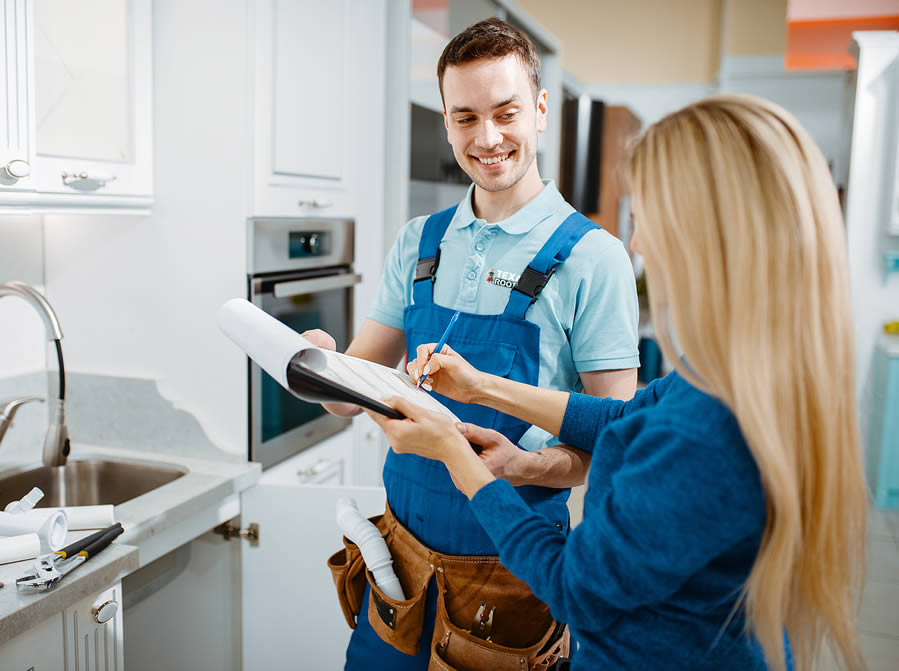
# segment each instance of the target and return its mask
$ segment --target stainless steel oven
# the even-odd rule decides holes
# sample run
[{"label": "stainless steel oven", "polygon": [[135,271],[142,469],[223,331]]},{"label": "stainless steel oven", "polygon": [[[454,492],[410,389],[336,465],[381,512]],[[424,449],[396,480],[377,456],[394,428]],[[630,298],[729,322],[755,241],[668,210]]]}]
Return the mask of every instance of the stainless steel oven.
[{"label": "stainless steel oven", "polygon": [[[319,328],[334,336],[339,351],[345,350],[353,333],[353,288],[362,278],[353,272],[354,250],[354,221],[347,219],[304,218],[253,218],[248,220],[248,299],[258,307],[298,332]],[[341,430],[350,425],[350,420],[336,417],[325,412],[320,405],[305,402],[293,397],[249,359],[249,458],[267,468]]]}]

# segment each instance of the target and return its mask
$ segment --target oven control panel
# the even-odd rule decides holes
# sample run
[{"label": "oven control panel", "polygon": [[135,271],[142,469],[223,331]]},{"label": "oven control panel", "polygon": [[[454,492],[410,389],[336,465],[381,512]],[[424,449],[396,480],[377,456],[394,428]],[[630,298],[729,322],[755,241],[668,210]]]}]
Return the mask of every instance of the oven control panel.
[{"label": "oven control panel", "polygon": [[288,234],[288,254],[290,259],[304,258],[324,256],[330,253],[331,247],[331,231],[290,231]]}]

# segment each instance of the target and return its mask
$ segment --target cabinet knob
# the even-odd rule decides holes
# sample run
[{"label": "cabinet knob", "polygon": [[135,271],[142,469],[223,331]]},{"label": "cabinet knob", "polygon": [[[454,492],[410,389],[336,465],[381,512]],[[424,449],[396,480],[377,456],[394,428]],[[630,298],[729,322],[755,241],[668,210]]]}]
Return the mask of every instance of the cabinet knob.
[{"label": "cabinet knob", "polygon": [[30,175],[30,165],[27,161],[20,159],[13,159],[0,169],[0,181],[11,184]]},{"label": "cabinet knob", "polygon": [[91,609],[92,614],[95,620],[98,624],[102,624],[113,618],[117,613],[119,606],[117,601],[113,600],[109,600]]}]

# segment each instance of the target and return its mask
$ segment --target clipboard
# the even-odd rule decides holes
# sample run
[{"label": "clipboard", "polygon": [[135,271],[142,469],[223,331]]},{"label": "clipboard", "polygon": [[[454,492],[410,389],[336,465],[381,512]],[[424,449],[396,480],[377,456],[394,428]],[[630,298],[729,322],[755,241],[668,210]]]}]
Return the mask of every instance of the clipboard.
[{"label": "clipboard", "polygon": [[418,406],[445,415],[455,421],[460,421],[452,412],[426,391],[418,388],[404,372],[372,362],[343,354],[310,346],[299,351],[290,359],[286,374],[288,389],[298,398],[311,402],[343,402],[355,404],[393,419],[404,419],[405,415],[384,402],[387,397],[399,396]]},{"label": "clipboard", "polygon": [[387,404],[363,394],[358,391],[327,378],[298,361],[296,357],[288,364],[287,377],[290,392],[302,400],[315,403],[328,402],[343,402],[352,403],[373,411],[392,419],[405,419],[405,415]]}]

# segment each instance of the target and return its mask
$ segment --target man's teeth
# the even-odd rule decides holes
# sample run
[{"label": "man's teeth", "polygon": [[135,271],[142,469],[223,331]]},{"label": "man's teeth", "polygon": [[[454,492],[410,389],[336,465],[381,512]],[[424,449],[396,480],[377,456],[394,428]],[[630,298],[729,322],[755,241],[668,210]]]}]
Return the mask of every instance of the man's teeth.
[{"label": "man's teeth", "polygon": [[486,158],[477,158],[483,164],[493,164],[504,161],[511,155],[507,154],[505,155],[496,157]]}]

